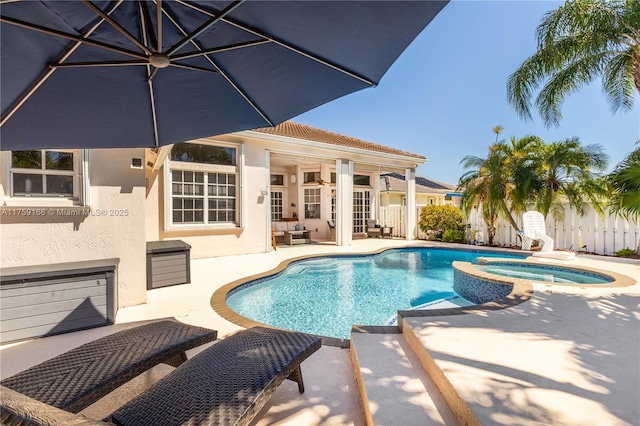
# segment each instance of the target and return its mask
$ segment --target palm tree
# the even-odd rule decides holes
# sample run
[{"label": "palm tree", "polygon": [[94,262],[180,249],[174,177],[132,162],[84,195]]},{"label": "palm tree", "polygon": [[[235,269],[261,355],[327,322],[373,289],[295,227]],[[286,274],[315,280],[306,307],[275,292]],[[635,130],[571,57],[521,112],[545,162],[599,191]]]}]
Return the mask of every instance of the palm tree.
[{"label": "palm tree", "polygon": [[612,196],[609,203],[612,212],[617,213],[626,219],[633,217],[637,220],[640,215],[640,145],[624,159],[614,170],[608,177],[609,182],[612,190]]},{"label": "palm tree", "polygon": [[582,146],[578,138],[574,137],[558,142],[540,145],[535,155],[537,187],[534,194],[536,209],[546,216],[551,213],[556,220],[562,220],[564,212],[562,205],[564,198],[575,209],[579,215],[584,215],[588,210],[590,204],[598,213],[603,214],[603,201],[606,195],[606,189],[599,178],[598,172],[603,171],[607,165],[607,158],[599,145],[592,145]]},{"label": "palm tree", "polygon": [[463,213],[468,214],[474,207],[479,206],[488,229],[490,245],[495,234],[495,226],[498,216],[502,216],[509,221],[514,230],[518,230],[519,226],[514,219],[533,205],[546,217],[550,212],[557,220],[561,220],[564,213],[562,202],[567,201],[581,215],[585,214],[590,204],[594,206],[597,212],[602,214],[606,190],[599,177],[598,173],[606,168],[607,158],[598,145],[582,146],[577,137],[546,144],[538,136],[529,135],[519,139],[511,137],[509,142],[503,141],[490,145],[488,157],[466,156],[461,162],[466,171],[459,180],[458,187],[462,192],[461,207]]},{"label": "palm tree", "polygon": [[505,142],[501,143],[499,147],[504,157],[504,165],[509,182],[508,201],[508,215],[506,216],[516,232],[519,228],[512,215],[519,216],[527,210],[527,204],[531,202],[532,195],[538,192],[539,186],[539,181],[537,173],[538,162],[537,159],[537,154],[544,145],[544,141],[537,136],[532,135],[528,135],[522,138],[511,137],[509,143]]},{"label": "palm tree", "polygon": [[496,230],[496,222],[499,214],[505,211],[506,207],[505,201],[508,182],[505,173],[504,158],[499,148],[499,144],[494,144],[489,147],[489,156],[485,159],[475,156],[465,156],[461,162],[466,171],[459,180],[458,188],[463,192],[461,200],[461,209],[466,216],[475,207],[482,208],[482,215],[488,229],[488,242],[492,245]]},{"label": "palm tree", "polygon": [[495,142],[498,143],[498,138],[500,134],[504,131],[504,127],[500,125],[497,125],[492,128],[492,131],[496,134],[496,138]]},{"label": "palm tree", "polygon": [[539,137],[529,135],[519,139],[511,137],[509,142],[503,141],[492,144],[489,148],[489,156],[485,159],[475,156],[466,156],[461,162],[465,169],[470,169],[460,178],[459,189],[463,191],[461,205],[463,212],[468,213],[474,206],[482,204],[483,216],[488,224],[494,223],[498,216],[502,216],[509,221],[514,230],[520,229],[513,216],[526,212],[527,204],[533,201],[532,195],[538,192],[539,184],[537,173],[538,164],[536,154],[544,143]]},{"label": "palm tree", "polygon": [[633,107],[634,98],[640,91],[640,2],[636,0],[569,0],[562,7],[546,13],[537,29],[538,50],[519,67],[509,78],[507,84],[508,100],[522,118],[531,119],[531,99],[541,83],[545,84],[535,100],[535,106],[547,125],[558,125],[561,116],[560,107],[565,97],[591,82],[598,76],[602,76],[603,90],[614,112],[619,110],[628,111]]}]

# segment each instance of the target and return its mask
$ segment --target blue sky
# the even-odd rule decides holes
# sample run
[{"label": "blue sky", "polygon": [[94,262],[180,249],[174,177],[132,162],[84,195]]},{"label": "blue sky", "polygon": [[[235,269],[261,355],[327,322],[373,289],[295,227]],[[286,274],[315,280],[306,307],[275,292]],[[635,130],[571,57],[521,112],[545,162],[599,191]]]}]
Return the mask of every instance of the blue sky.
[{"label": "blue sky", "polygon": [[629,153],[640,136],[640,99],[631,112],[613,114],[602,93],[599,80],[568,97],[562,107],[563,118],[559,127],[546,128],[537,114],[529,123],[520,119],[506,101],[506,80],[536,50],[535,29],[545,12],[556,8],[563,3],[548,1],[454,1],[447,6],[401,55],[376,87],[351,94],[296,117],[294,121],[426,156],[430,160],[417,170],[417,175],[455,184],[464,171],[459,162],[466,155],[485,156],[489,144],[496,140],[491,128],[499,124],[505,128],[502,138],[536,135],[549,142],[577,136],[583,144],[600,144],[609,156],[610,170]]}]

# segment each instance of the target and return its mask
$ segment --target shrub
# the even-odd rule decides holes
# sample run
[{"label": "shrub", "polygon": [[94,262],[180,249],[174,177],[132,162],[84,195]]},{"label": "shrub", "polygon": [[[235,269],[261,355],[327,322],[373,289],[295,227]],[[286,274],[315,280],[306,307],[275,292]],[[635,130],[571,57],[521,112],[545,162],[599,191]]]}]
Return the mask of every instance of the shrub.
[{"label": "shrub", "polygon": [[625,248],[615,252],[615,256],[617,257],[621,257],[630,256],[636,255],[636,251],[632,249],[628,248]]},{"label": "shrub", "polygon": [[442,241],[446,242],[463,243],[465,242],[465,232],[462,230],[453,230],[449,229],[444,232],[442,236]]},{"label": "shrub", "polygon": [[430,205],[422,208],[418,225],[423,232],[428,233],[434,231],[438,231],[441,233],[447,230],[459,230],[464,231],[464,218],[459,208],[452,206],[438,206]]}]

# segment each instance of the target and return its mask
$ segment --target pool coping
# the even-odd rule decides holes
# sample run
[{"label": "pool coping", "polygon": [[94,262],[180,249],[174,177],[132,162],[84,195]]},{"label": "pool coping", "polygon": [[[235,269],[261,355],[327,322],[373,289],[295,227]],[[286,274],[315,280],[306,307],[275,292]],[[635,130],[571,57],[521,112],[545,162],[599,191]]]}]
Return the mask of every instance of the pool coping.
[{"label": "pool coping", "polygon": [[[403,324],[403,318],[472,314],[479,314],[513,307],[530,299],[533,295],[533,285],[530,280],[497,275],[478,270],[473,263],[461,261],[454,261],[451,266],[468,275],[499,284],[511,285],[513,288],[507,296],[490,302],[476,305],[453,308],[413,310],[397,310],[398,321],[396,326],[380,325],[362,325],[354,324],[351,328],[363,333],[379,333],[402,332]],[[323,253],[299,256],[284,260],[274,268],[270,270],[235,280],[217,289],[211,297],[210,304],[213,310],[224,319],[242,327],[264,326],[272,328],[279,328],[272,325],[261,323],[239,314],[228,307],[226,303],[227,294],[236,288],[248,282],[278,274],[291,264],[302,260],[326,257],[354,257],[375,255],[391,250],[416,248],[416,246],[410,245],[390,248],[383,248],[369,252],[329,253]],[[543,283],[549,285],[557,285],[587,288],[607,288],[632,286],[637,282],[630,277],[613,272],[573,265],[564,265],[534,257],[529,254],[525,259],[479,257],[479,261],[499,262],[530,263],[551,266],[564,266],[583,271],[605,275],[615,278],[615,282],[603,284],[585,284]],[[350,348],[350,339],[345,339],[319,335],[323,345],[345,348]],[[436,249],[445,250],[482,251],[460,249],[453,247],[443,247]],[[510,250],[491,250],[492,253],[501,252],[510,254]],[[430,248],[435,248],[431,246],[424,246]]]},{"label": "pool coping", "polygon": [[[478,257],[479,264],[498,263],[509,263],[532,264],[540,266],[547,266],[559,268],[564,268],[576,270],[582,272],[596,274],[611,277],[614,281],[607,283],[590,283],[592,284],[576,283],[551,282],[531,280],[537,283],[548,285],[556,285],[572,287],[587,288],[615,288],[628,287],[637,284],[635,280],[629,276],[612,271],[570,264],[562,263],[544,261],[547,259],[531,256],[524,259],[512,259],[488,258]],[[491,279],[494,277],[505,277],[478,270],[472,263],[478,274],[483,273],[488,274]]]}]

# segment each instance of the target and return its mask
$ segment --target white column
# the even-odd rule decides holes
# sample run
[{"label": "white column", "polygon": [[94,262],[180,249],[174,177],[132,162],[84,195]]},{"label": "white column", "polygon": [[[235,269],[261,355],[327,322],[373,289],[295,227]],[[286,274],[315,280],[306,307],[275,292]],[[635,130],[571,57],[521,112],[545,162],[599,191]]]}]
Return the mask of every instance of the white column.
[{"label": "white column", "polygon": [[406,240],[414,240],[417,234],[416,200],[415,177],[415,169],[411,168],[407,168],[405,171],[406,193]]},{"label": "white column", "polygon": [[353,226],[353,162],[345,159],[338,159],[336,162],[336,187],[337,191],[336,198],[337,209],[336,220],[336,245],[341,246],[345,245],[349,246],[352,242]]},{"label": "white column", "polygon": [[262,196],[264,201],[265,209],[266,232],[265,251],[269,252],[273,250],[272,244],[271,215],[271,204],[270,169],[270,151],[265,149],[265,175],[266,185],[264,185],[265,190],[266,194]]},{"label": "white column", "polygon": [[372,214],[372,219],[376,219],[380,224],[380,173],[378,172],[374,174],[373,191],[371,203],[371,206],[370,206]]}]

